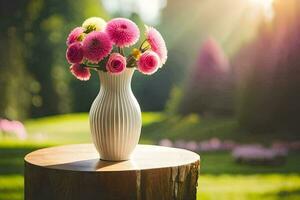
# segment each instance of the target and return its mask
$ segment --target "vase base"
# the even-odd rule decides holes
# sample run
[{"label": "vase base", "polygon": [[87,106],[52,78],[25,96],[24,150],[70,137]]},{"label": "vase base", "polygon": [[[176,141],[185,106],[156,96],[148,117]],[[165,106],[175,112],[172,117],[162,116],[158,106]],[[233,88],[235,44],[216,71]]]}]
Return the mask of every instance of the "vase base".
[{"label": "vase base", "polygon": [[116,159],[102,158],[100,156],[99,160],[109,162],[119,162],[126,161],[130,160],[130,158],[122,159]]}]

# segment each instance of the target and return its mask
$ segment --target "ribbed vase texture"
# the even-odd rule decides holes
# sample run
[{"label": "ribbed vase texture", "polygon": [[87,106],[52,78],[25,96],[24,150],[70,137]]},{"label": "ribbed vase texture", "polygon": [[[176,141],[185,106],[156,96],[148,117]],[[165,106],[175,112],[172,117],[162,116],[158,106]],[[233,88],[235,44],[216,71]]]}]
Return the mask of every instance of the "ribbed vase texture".
[{"label": "ribbed vase texture", "polygon": [[113,161],[128,160],[130,155],[138,143],[140,135],[142,122],[140,107],[131,89],[131,80],[135,69],[127,69],[117,76],[109,73],[100,71],[99,74],[101,87],[99,92],[91,107],[89,116],[90,120],[90,125],[93,142],[100,155],[100,159]]}]

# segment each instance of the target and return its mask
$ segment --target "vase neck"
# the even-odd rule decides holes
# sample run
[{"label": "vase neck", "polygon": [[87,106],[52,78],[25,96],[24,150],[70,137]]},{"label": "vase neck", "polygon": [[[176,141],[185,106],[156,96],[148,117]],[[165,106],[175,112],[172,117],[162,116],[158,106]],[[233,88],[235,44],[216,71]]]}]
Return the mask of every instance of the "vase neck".
[{"label": "vase neck", "polygon": [[127,88],[131,88],[131,80],[135,69],[133,68],[126,68],[122,73],[118,74],[113,74],[106,72],[100,71],[98,72],[101,86],[101,89],[107,89],[111,91],[115,91],[122,90]]}]

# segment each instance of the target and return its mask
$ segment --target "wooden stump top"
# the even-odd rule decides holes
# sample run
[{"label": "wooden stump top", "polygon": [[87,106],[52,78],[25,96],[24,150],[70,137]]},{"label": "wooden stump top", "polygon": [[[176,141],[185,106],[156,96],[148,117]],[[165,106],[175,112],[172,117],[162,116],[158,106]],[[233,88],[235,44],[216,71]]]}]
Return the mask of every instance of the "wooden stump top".
[{"label": "wooden stump top", "polygon": [[25,200],[95,200],[99,199],[112,200],[168,200],[172,199],[189,200],[196,200],[196,193],[200,155],[187,150],[150,145],[138,145],[132,155],[131,160],[116,162],[100,160],[98,153],[92,144],[78,144],[46,148],[38,150],[28,154],[25,158]]},{"label": "wooden stump top", "polygon": [[69,145],[53,147],[38,150],[28,154],[25,158],[25,162],[40,167],[59,170],[79,171],[86,172],[99,172],[103,171],[107,172],[122,171],[134,171],[175,167],[192,164],[199,161],[200,159],[199,155],[193,152],[182,149],[150,145],[138,145],[132,155],[130,160],[125,161],[115,162],[100,160],[98,153],[92,144],[78,144],[74,145]]}]

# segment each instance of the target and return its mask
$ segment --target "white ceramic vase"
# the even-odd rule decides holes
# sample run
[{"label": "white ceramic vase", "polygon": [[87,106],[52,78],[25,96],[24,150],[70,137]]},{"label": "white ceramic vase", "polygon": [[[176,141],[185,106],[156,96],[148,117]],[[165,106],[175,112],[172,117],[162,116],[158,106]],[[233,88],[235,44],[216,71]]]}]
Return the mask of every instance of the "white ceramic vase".
[{"label": "white ceramic vase", "polygon": [[121,74],[115,75],[105,72],[100,71],[99,73],[101,87],[99,92],[91,107],[89,115],[92,139],[95,146],[100,155],[100,159],[105,160],[115,161],[128,160],[132,152],[138,143],[140,135],[142,122],[140,107],[131,89],[131,80],[134,72],[134,68],[127,68]]}]

